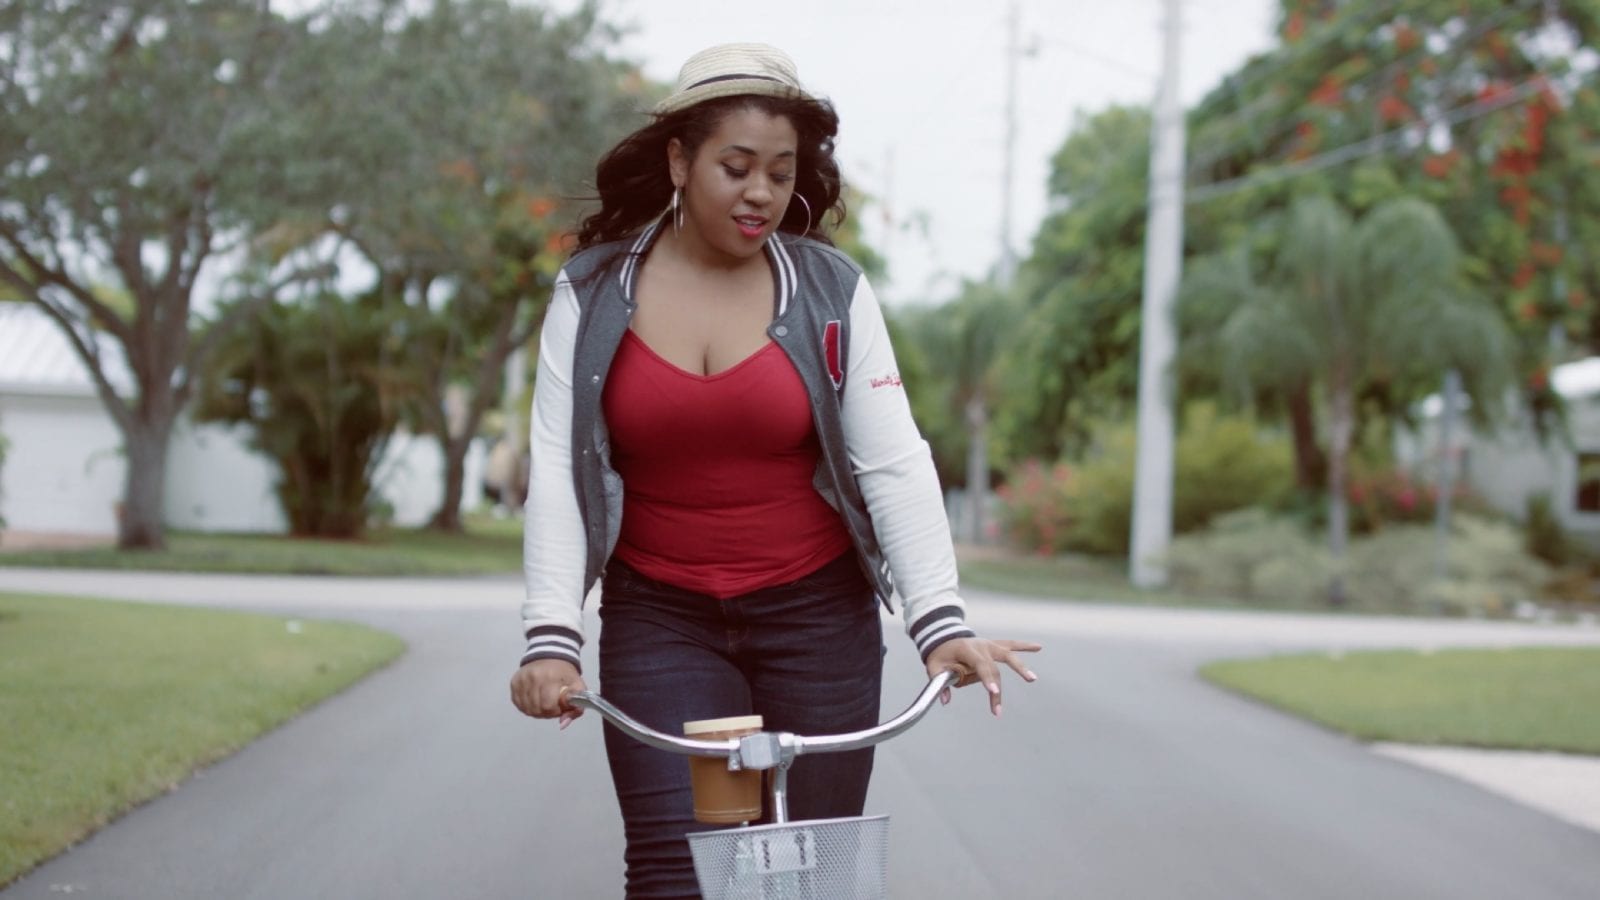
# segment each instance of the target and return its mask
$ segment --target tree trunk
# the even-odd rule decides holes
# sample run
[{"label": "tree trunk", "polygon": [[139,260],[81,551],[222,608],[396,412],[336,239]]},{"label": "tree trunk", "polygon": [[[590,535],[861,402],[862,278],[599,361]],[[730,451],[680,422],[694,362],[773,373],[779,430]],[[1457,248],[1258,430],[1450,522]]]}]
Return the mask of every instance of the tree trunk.
[{"label": "tree trunk", "polygon": [[1340,607],[1345,605],[1344,572],[1348,532],[1348,513],[1346,495],[1346,476],[1348,456],[1354,425],[1354,395],[1348,379],[1343,373],[1337,373],[1330,388],[1330,415],[1328,467],[1329,514],[1328,525],[1328,541],[1333,570],[1328,589],[1329,606]]},{"label": "tree trunk", "polygon": [[461,533],[464,529],[460,511],[464,491],[465,457],[471,446],[471,440],[464,436],[441,442],[445,453],[443,477],[443,497],[442,504],[430,521],[430,528],[451,533]]},{"label": "tree trunk", "polygon": [[1327,484],[1327,461],[1317,440],[1310,383],[1303,383],[1290,390],[1287,399],[1287,409],[1290,421],[1294,458],[1295,482],[1298,489],[1313,493]]},{"label": "tree trunk", "polygon": [[164,548],[164,490],[169,442],[174,415],[147,412],[123,434],[126,453],[125,484],[118,522],[118,544],[121,549],[159,550]]},{"label": "tree trunk", "polygon": [[980,392],[969,399],[965,408],[968,439],[966,474],[968,506],[967,529],[966,539],[973,544],[985,543],[985,514],[987,506],[989,481],[987,454],[987,431],[989,419],[985,400]]}]

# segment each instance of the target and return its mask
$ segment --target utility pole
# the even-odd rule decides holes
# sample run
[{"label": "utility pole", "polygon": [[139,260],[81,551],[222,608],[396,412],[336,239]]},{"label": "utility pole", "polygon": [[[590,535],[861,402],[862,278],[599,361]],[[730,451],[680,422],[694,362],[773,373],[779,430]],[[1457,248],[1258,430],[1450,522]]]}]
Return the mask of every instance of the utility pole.
[{"label": "utility pole", "polygon": [[[1449,554],[1451,519],[1451,502],[1456,483],[1458,454],[1456,431],[1458,424],[1458,414],[1462,393],[1461,377],[1458,370],[1452,368],[1446,371],[1441,397],[1442,407],[1437,434],[1437,450],[1438,462],[1436,472],[1437,500],[1435,522],[1435,579],[1441,582],[1448,579],[1450,573]],[[1437,615],[1440,611],[1436,600],[1429,602],[1429,611]]]},{"label": "utility pole", "polygon": [[1022,50],[1019,45],[1019,25],[1017,0],[1010,0],[1008,15],[1008,23],[1006,95],[1004,133],[1004,155],[1002,175],[1000,239],[1000,255],[998,267],[998,282],[1001,290],[1008,290],[1012,285],[1017,264],[1011,237],[1015,146],[1016,140],[1016,106],[1018,63]]},{"label": "utility pole", "polygon": [[1175,430],[1174,411],[1176,343],[1174,309],[1181,272],[1185,122],[1179,91],[1180,41],[1180,0],[1163,0],[1163,68],[1152,121],[1147,232],[1143,289],[1138,394],[1136,471],[1132,514],[1130,576],[1133,585],[1143,588],[1161,587],[1167,582],[1166,554],[1171,543]]}]

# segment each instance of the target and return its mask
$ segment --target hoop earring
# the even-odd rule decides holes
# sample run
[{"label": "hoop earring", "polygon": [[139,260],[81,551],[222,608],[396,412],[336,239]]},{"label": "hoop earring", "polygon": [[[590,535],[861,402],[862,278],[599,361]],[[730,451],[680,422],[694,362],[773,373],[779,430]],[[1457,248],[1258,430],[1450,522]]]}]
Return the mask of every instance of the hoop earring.
[{"label": "hoop earring", "polygon": [[683,205],[680,200],[682,189],[678,187],[675,187],[672,195],[670,208],[672,216],[675,234],[681,232],[684,214]]},{"label": "hoop earring", "polygon": [[811,229],[812,221],[812,211],[809,203],[803,195],[798,192],[794,192],[793,197],[798,198],[805,208],[807,222],[805,228],[801,233],[802,237],[808,235]]}]

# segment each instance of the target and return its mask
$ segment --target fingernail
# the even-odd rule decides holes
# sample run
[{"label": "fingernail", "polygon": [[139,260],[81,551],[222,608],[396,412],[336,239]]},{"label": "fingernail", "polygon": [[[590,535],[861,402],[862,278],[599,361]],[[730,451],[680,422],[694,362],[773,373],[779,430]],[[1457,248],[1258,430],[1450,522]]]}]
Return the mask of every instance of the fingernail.
[{"label": "fingernail", "polygon": [[1028,671],[1026,674],[1027,680],[1033,681],[1037,680],[1037,675],[1033,671]]},{"label": "fingernail", "polygon": [[989,693],[996,695],[1000,694],[1000,689],[997,683],[986,683],[986,687]]},{"label": "fingernail", "polygon": [[570,725],[572,720],[564,718],[559,721],[558,730],[565,730]]},{"label": "fingernail", "polygon": [[1002,715],[1002,705],[996,705],[993,709],[994,716],[998,718]]}]

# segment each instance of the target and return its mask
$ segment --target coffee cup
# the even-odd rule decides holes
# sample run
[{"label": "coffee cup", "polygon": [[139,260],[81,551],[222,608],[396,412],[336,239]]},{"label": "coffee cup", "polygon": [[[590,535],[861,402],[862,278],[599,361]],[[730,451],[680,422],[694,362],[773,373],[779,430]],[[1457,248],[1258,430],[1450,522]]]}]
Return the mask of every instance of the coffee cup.
[{"label": "coffee cup", "polygon": [[[729,770],[727,757],[690,756],[689,760],[695,819],[703,823],[734,824],[758,820],[762,813],[762,772],[758,770]],[[713,741],[739,737],[760,732],[764,721],[758,714],[725,718],[687,722],[683,726],[685,736],[693,739]]]}]

